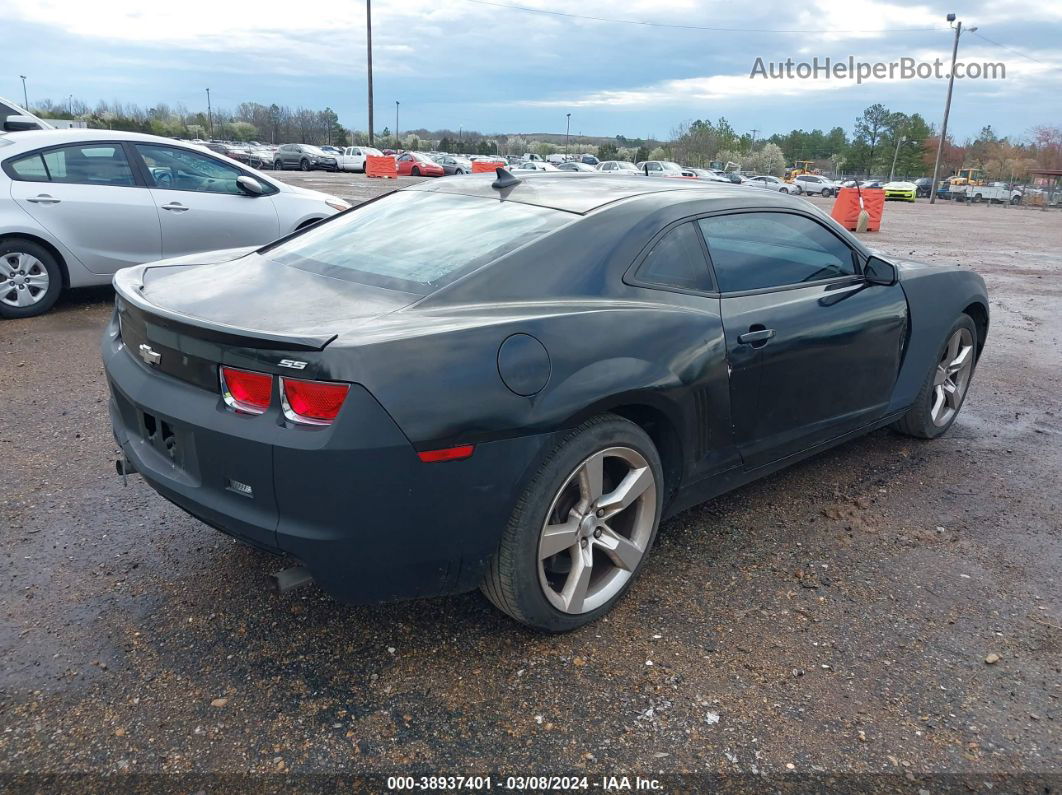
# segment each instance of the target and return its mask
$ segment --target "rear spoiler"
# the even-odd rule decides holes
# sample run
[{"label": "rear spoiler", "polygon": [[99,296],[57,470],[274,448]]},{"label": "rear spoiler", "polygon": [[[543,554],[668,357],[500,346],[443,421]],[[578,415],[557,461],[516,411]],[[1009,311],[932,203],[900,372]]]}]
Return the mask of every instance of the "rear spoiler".
[{"label": "rear spoiler", "polygon": [[[153,304],[143,294],[143,275],[154,266],[143,266],[118,270],[113,279],[113,285],[120,301],[124,301],[142,312],[162,321],[162,325],[190,326],[202,331],[211,338],[223,343],[261,349],[320,351],[336,338],[338,334],[324,335],[303,335],[283,334],[262,330],[241,328],[181,313]],[[185,267],[160,265],[159,267]]]}]

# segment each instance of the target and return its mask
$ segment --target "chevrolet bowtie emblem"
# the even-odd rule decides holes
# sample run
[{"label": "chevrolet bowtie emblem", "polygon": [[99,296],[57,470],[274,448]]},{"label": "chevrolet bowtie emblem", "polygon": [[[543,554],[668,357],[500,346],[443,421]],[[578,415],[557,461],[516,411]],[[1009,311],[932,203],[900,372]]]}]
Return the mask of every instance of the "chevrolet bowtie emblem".
[{"label": "chevrolet bowtie emblem", "polygon": [[158,365],[161,360],[161,354],[152,349],[148,344],[141,344],[139,347],[139,354],[143,361],[150,365]]}]

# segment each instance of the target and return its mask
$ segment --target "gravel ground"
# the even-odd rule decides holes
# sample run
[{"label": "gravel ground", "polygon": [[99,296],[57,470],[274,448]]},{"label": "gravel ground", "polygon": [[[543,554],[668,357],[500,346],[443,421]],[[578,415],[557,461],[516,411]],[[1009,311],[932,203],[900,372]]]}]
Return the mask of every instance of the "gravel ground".
[{"label": "gravel ground", "polygon": [[[868,238],[886,254],[970,266],[986,276],[992,296],[993,326],[965,408],[949,435],[929,444],[879,431],[667,522],[643,575],[609,618],[581,631],[555,638],[527,632],[495,611],[477,594],[372,607],[338,606],[312,586],[279,596],[266,587],[277,559],[234,543],[168,504],[134,476],[125,489],[116,475],[97,340],[112,305],[110,289],[69,292],[46,317],[0,323],[0,460],[6,473],[0,497],[0,659],[0,773],[109,773],[584,774],[861,775],[886,787],[932,773],[975,777],[974,787],[1025,772],[1062,784],[1062,588],[1061,318],[1062,215],[1017,208],[920,203],[888,206],[883,231]],[[396,184],[354,175],[282,175],[358,201]]]}]

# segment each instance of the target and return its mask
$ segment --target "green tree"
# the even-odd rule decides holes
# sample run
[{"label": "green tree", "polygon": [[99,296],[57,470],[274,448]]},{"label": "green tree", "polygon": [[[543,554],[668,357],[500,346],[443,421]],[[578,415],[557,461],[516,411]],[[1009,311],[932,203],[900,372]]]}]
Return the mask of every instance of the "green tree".
[{"label": "green tree", "polygon": [[602,160],[614,160],[618,158],[619,150],[615,143],[607,142],[598,147],[598,157]]},{"label": "green tree", "polygon": [[896,123],[896,116],[881,104],[877,103],[864,110],[863,114],[855,120],[854,139],[848,159],[849,165],[861,173],[869,176],[874,169],[879,168],[884,160],[882,153],[882,143]]},{"label": "green tree", "polygon": [[650,159],[650,150],[645,144],[641,144],[637,149],[634,162],[642,162]]}]

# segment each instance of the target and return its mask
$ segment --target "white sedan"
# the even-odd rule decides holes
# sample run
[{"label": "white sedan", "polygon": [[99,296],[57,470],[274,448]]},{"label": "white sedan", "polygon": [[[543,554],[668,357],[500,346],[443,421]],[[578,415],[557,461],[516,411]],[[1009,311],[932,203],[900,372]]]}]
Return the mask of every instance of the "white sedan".
[{"label": "white sedan", "polygon": [[262,245],[349,208],[349,204],[340,198],[282,183],[235,161],[194,145],[145,134],[86,129],[26,131],[0,134],[0,318],[18,318],[38,315],[52,307],[62,288],[107,284],[119,268],[205,251]]},{"label": "white sedan", "polygon": [[341,149],[341,153],[337,158],[337,168],[341,171],[347,171],[364,172],[366,167],[366,156],[382,156],[382,152],[374,147],[360,146],[352,146]]},{"label": "white sedan", "polygon": [[768,175],[761,175],[749,178],[743,184],[751,187],[767,189],[789,194],[798,194],[802,193],[802,189],[799,184],[793,184],[787,183],[776,177]]},{"label": "white sedan", "polygon": [[799,185],[803,193],[811,195],[821,195],[824,199],[837,194],[839,187],[837,183],[823,176],[814,174],[801,174],[794,177],[794,182]]},{"label": "white sedan", "polygon": [[558,171],[559,169],[552,164],[544,161],[534,161],[530,160],[519,164],[512,168],[513,171],[521,170],[526,171]]}]

